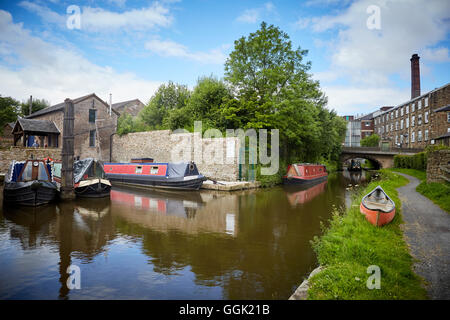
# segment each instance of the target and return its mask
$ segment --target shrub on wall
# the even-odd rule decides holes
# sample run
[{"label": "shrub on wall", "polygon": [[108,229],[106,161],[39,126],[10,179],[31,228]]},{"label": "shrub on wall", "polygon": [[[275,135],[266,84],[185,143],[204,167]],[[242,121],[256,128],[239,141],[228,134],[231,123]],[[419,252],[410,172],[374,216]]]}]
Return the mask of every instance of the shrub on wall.
[{"label": "shrub on wall", "polygon": [[426,170],[427,164],[427,153],[425,152],[421,152],[411,156],[405,155],[395,155],[394,158],[394,167],[399,168],[408,168],[420,170]]}]

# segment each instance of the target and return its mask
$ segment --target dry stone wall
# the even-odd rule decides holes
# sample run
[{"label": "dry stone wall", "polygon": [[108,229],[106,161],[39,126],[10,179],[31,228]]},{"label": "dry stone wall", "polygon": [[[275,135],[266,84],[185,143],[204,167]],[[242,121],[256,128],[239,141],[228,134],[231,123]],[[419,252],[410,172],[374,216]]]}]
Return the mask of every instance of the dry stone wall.
[{"label": "dry stone wall", "polygon": [[131,133],[121,136],[116,135],[113,137],[112,162],[128,162],[133,158],[149,157],[154,159],[154,162],[165,162],[194,161],[197,165],[200,172],[206,176],[217,180],[230,181],[236,181],[239,177],[239,138],[234,137],[220,138],[202,138],[200,133],[174,133],[169,130],[158,130],[145,132]]},{"label": "dry stone wall", "polygon": [[445,181],[450,182],[450,149],[445,149],[441,150],[437,150],[429,153],[427,163],[427,183],[434,182],[443,182]]}]

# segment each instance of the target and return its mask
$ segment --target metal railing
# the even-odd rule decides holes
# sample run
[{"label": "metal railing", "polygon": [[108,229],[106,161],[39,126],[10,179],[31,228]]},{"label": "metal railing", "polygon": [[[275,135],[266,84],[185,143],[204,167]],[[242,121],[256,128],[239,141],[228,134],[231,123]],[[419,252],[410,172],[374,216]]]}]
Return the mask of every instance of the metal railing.
[{"label": "metal railing", "polygon": [[357,152],[359,153],[371,151],[374,152],[381,152],[402,153],[416,153],[424,151],[424,149],[422,148],[407,148],[389,147],[384,146],[380,147],[343,147],[342,150],[344,152]]}]

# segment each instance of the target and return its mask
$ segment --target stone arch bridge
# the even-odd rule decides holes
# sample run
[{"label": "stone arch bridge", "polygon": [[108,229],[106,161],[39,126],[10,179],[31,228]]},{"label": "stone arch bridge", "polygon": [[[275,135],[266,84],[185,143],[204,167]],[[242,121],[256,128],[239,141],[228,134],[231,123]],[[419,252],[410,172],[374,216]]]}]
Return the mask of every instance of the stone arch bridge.
[{"label": "stone arch bridge", "polygon": [[340,155],[340,162],[343,163],[350,159],[360,158],[367,159],[373,162],[377,168],[392,168],[394,165],[394,156],[399,154],[406,155],[413,155],[419,152],[423,151],[423,149],[409,149],[391,148],[369,147],[344,147]]}]

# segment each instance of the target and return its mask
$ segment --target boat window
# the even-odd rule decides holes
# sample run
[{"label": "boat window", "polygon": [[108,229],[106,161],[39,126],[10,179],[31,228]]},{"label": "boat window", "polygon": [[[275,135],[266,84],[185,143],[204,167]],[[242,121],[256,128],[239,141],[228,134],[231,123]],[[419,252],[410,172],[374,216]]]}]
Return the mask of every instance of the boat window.
[{"label": "boat window", "polygon": [[38,180],[41,180],[48,181],[49,179],[44,163],[40,162],[39,163],[39,167]]},{"label": "boat window", "polygon": [[152,166],[151,169],[150,174],[157,174],[158,172],[158,166]]},{"label": "boat window", "polygon": [[32,162],[27,162],[24,169],[23,170],[21,178],[21,181],[28,181],[32,180]]},{"label": "boat window", "polygon": [[61,168],[62,164],[60,163],[54,163],[53,166],[53,173],[54,177],[56,177],[60,178],[61,176]]},{"label": "boat window", "polygon": [[142,166],[137,166],[135,172],[135,173],[139,174],[142,173]]}]

